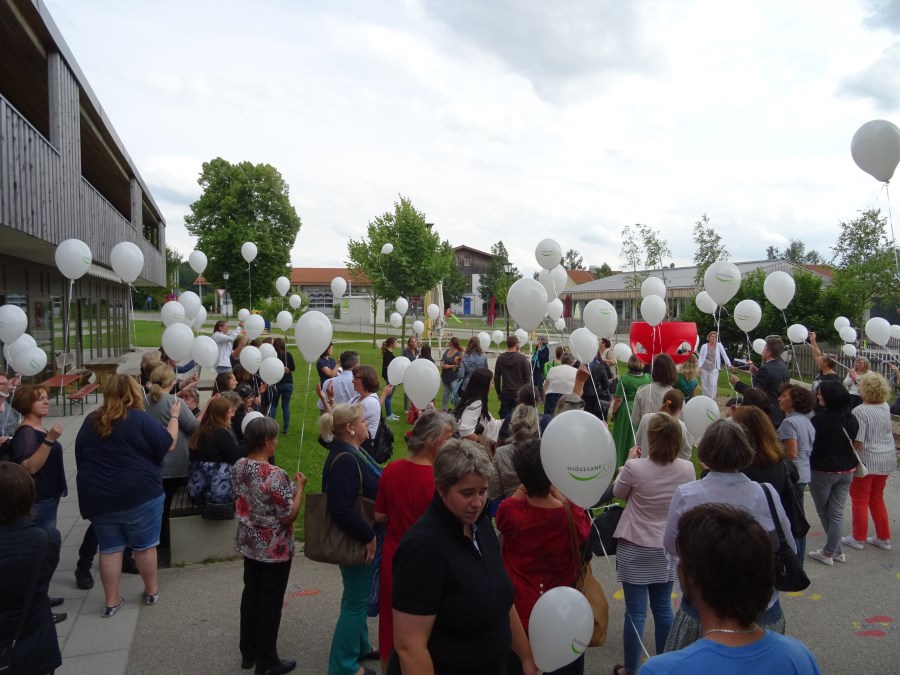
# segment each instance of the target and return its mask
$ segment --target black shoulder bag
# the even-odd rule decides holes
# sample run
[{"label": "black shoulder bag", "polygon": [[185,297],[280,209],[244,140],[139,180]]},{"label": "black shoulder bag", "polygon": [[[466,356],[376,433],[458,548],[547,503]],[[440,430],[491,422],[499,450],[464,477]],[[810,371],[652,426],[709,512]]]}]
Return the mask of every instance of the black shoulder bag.
[{"label": "black shoulder bag", "polygon": [[796,554],[787,541],[770,492],[764,486],[760,485],[766,497],[779,540],[779,547],[775,554],[775,580],[774,585],[777,590],[791,592],[796,592],[804,590],[810,585],[810,581],[802,567]]},{"label": "black shoulder bag", "polygon": [[45,557],[48,544],[48,537],[46,531],[42,528],[37,528],[40,537],[40,541],[37,552],[37,557],[27,584],[24,604],[22,608],[15,633],[12,639],[0,641],[0,675],[7,675],[12,672],[11,667],[12,657],[16,644],[20,637],[26,619],[30,611],[35,593],[37,581],[40,571],[43,567],[43,561]]}]

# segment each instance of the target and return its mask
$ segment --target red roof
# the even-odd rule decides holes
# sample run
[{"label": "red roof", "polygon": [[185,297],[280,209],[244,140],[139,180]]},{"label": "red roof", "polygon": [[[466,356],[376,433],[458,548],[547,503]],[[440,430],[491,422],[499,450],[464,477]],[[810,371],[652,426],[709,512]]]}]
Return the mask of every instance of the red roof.
[{"label": "red roof", "polygon": [[830,279],[833,275],[834,270],[830,265],[808,264],[801,265],[806,269],[819,274]]},{"label": "red roof", "polygon": [[576,284],[583,284],[594,280],[595,278],[594,274],[586,270],[567,270],[567,275],[572,282]]},{"label": "red roof", "polygon": [[360,285],[371,286],[371,281],[361,273],[352,273],[346,268],[302,268],[294,267],[291,272],[290,281],[291,285],[310,286],[328,286],[335,277],[340,277],[347,281]]},{"label": "red roof", "polygon": [[198,275],[192,283],[194,285],[199,285],[197,284],[205,285],[209,285],[209,282],[202,275]]}]

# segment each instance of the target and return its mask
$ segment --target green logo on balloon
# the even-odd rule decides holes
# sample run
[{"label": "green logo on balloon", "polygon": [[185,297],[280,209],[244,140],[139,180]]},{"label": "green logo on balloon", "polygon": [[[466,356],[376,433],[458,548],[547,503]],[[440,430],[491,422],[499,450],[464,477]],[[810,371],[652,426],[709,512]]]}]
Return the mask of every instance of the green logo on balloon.
[{"label": "green logo on balloon", "polygon": [[725,283],[730,283],[735,281],[730,275],[715,274],[715,278],[719,281]]},{"label": "green logo on balloon", "polygon": [[605,310],[600,310],[601,315],[606,316],[607,316],[613,313],[615,311],[613,310],[603,309]]},{"label": "green logo on balloon", "polygon": [[571,649],[577,656],[581,654],[586,650],[587,646],[576,638],[572,640]]},{"label": "green logo on balloon", "polygon": [[714,415],[711,411],[707,410],[706,413],[707,419],[711,421],[715,421],[719,418],[718,417]]},{"label": "green logo on balloon", "polygon": [[575,480],[580,481],[586,482],[594,479],[598,477],[603,472],[599,472],[593,475],[584,477],[573,474],[572,471],[568,472],[569,476]]}]

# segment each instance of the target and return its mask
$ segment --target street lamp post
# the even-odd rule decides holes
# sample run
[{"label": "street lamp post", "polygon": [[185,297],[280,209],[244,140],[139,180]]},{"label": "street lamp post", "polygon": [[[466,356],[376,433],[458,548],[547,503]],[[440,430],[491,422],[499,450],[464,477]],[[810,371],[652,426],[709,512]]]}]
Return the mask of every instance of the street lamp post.
[{"label": "street lamp post", "polygon": [[509,280],[513,265],[510,261],[506,261],[503,266],[506,277],[506,281],[507,285],[506,292],[505,308],[506,318],[506,334],[508,338],[509,332],[510,328],[509,323],[508,297],[509,289]]},{"label": "street lamp post", "polygon": [[226,285],[225,297],[226,309],[226,318],[230,320],[230,306],[228,290],[228,282],[230,275],[230,273],[226,271],[226,272],[221,273]]}]

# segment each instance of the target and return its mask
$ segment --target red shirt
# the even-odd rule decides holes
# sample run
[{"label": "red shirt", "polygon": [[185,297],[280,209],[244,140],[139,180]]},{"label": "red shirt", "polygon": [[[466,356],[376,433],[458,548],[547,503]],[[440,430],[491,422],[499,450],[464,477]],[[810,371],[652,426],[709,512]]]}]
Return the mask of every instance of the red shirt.
[{"label": "red shirt", "polygon": [[392,561],[401,539],[406,532],[424,513],[432,502],[434,491],[433,467],[429,465],[419,465],[405,459],[401,459],[387,464],[380,478],[375,507],[375,512],[387,515],[386,531],[380,570],[379,623],[379,649],[382,654],[389,654],[393,646],[392,605]]},{"label": "red shirt", "polygon": [[[561,507],[550,509],[536,507],[528,503],[526,499],[510,498],[503,500],[496,516],[496,524],[503,536],[502,547],[502,561],[515,590],[515,605],[526,632],[532,608],[542,594],[550,589],[561,586],[573,587],[576,580],[576,568],[565,509]],[[584,510],[572,504],[576,531],[579,546],[585,542],[590,532],[590,522]]]}]

